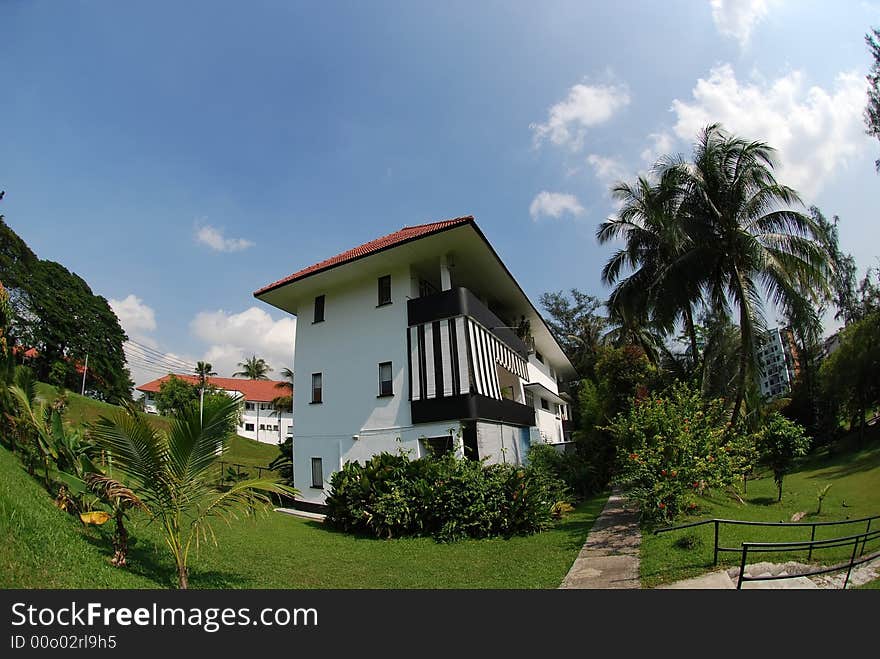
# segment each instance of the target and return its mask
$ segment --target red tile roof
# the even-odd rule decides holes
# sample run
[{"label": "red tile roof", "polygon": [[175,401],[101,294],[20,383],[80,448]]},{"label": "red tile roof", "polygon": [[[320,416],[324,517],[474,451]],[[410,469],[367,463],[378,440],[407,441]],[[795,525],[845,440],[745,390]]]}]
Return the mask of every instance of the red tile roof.
[{"label": "red tile roof", "polygon": [[[268,402],[280,396],[288,395],[291,390],[282,388],[277,385],[289,385],[288,381],[262,380],[254,380],[235,378],[207,377],[208,383],[226,391],[238,391],[242,393],[247,401]],[[159,391],[161,384],[171,378],[170,374],[137,387],[139,391],[155,393]],[[191,384],[198,384],[198,376],[186,374],[174,374],[174,376]]]},{"label": "red tile roof", "polygon": [[473,222],[473,216],[465,216],[452,219],[409,227],[405,227],[398,231],[376,239],[298,271],[284,278],[257,290],[253,295],[258,296],[278,287],[317,273],[395,246],[451,228]]}]

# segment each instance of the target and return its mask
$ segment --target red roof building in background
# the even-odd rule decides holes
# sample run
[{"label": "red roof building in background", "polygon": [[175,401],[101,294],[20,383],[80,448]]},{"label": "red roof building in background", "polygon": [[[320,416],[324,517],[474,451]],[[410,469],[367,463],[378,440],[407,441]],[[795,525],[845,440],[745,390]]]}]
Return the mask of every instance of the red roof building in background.
[{"label": "red roof building in background", "polygon": [[[236,431],[238,435],[266,443],[277,443],[284,440],[292,431],[293,415],[291,410],[277,410],[271,401],[284,396],[292,396],[292,387],[290,381],[276,380],[254,380],[238,378],[208,377],[207,382],[221,390],[240,393],[244,399],[241,423]],[[144,393],[145,410],[150,413],[157,413],[155,394],[159,392],[161,385],[173,376],[192,385],[199,385],[199,376],[188,374],[169,374],[135,388]]]},{"label": "red roof building in background", "polygon": [[[246,401],[261,402],[270,402],[278,397],[288,395],[290,391],[290,383],[286,381],[268,380],[254,380],[238,378],[212,377],[206,378],[209,384],[226,391],[236,391],[241,393]],[[186,374],[169,374],[135,388],[145,393],[155,393],[159,392],[161,385],[173,376],[195,386],[200,382],[198,376]]]}]

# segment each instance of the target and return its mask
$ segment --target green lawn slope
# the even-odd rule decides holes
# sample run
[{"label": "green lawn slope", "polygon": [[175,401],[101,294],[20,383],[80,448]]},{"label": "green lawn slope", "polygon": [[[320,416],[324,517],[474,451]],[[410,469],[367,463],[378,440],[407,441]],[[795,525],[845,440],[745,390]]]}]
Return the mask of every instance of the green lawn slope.
[{"label": "green lawn slope", "polygon": [[[862,449],[850,438],[829,455],[825,449],[803,462],[797,470],[784,478],[782,502],[778,502],[775,484],[770,473],[750,482],[742,502],[722,493],[702,499],[699,516],[681,518],[676,525],[711,517],[755,521],[789,522],[795,513],[806,513],[803,522],[851,520],[880,514],[880,440],[875,429]],[[643,587],[651,587],[704,573],[712,569],[713,525],[654,535],[647,528],[643,533],[641,553],[641,574]],[[786,529],[767,527],[721,526],[720,545],[737,548],[743,541],[770,542],[810,540],[810,528]],[[839,537],[865,532],[867,524],[863,523],[817,528],[816,539]],[[849,558],[852,546],[814,552],[813,561],[830,565]],[[798,554],[766,554],[749,559],[750,563],[764,560],[779,563],[791,560],[806,562],[806,551]],[[740,554],[721,554],[721,563],[726,566],[739,565]],[[827,485],[831,486],[822,504],[821,514],[817,514],[819,490]],[[880,539],[868,544],[867,552],[880,550]],[[871,529],[880,528],[880,520],[874,520]]]},{"label": "green lawn slope", "polygon": [[[203,544],[191,559],[191,588],[556,588],[567,573],[608,495],[601,495],[585,502],[552,529],[533,536],[439,544],[427,538],[385,540],[353,536],[331,530],[320,523],[270,511],[255,518],[214,524],[218,542]],[[111,568],[109,543],[98,528],[82,526],[77,519],[56,508],[41,486],[22,469],[16,456],[0,446],[0,588],[173,588],[175,569],[156,527],[139,515],[129,527],[133,540],[127,569]]]}]

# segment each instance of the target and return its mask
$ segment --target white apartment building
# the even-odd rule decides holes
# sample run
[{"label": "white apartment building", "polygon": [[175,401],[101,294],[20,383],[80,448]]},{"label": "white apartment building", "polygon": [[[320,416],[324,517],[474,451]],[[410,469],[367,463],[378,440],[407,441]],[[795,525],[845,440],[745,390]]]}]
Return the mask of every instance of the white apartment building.
[{"label": "white apartment building", "polygon": [[412,457],[424,456],[428,450],[453,450],[467,457],[495,462],[522,463],[532,442],[562,443],[569,405],[559,394],[559,382],[575,378],[574,368],[530,301],[471,217],[462,218],[405,228],[308,267],[255,292],[258,299],[297,316],[294,412],[294,483],[306,503],[323,503],[331,475],[349,461],[363,461],[380,452],[404,450]]},{"label": "white apartment building", "polygon": [[793,347],[793,341],[790,329],[780,328],[775,328],[768,331],[758,346],[758,357],[760,369],[759,380],[761,395],[766,398],[788,395],[795,381],[797,365]]},{"label": "white apartment building", "polygon": [[[252,380],[236,378],[211,377],[207,378],[208,383],[234,397],[239,397],[243,399],[242,421],[236,431],[238,435],[265,443],[276,444],[284,439],[292,432],[293,415],[290,410],[285,411],[275,410],[272,400],[290,393],[289,382],[272,380]],[[158,413],[155,396],[163,383],[170,378],[170,374],[135,388],[144,393],[145,412]],[[173,374],[174,376],[192,385],[198,385],[199,380],[197,376],[185,374]]]}]

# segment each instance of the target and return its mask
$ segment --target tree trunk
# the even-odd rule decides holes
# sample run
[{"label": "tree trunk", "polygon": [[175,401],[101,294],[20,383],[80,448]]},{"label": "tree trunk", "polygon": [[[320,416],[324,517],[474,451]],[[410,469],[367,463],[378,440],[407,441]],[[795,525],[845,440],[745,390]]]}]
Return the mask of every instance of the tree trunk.
[{"label": "tree trunk", "polygon": [[778,490],[778,497],[777,502],[781,502],[783,489],[783,481],[782,476],[779,476],[776,482]]},{"label": "tree trunk", "polygon": [[684,314],[686,329],[690,342],[691,351],[692,355],[694,372],[696,373],[698,365],[701,360],[699,359],[697,341],[691,306],[688,304],[685,308]]},{"label": "tree trunk", "polygon": [[187,567],[183,565],[178,565],[178,585],[179,589],[188,589],[188,571]]},{"label": "tree trunk", "polygon": [[127,560],[127,547],[128,533],[124,526],[123,512],[121,509],[116,511],[115,520],[115,532],[113,540],[114,556],[110,563],[116,567],[125,567]]}]

